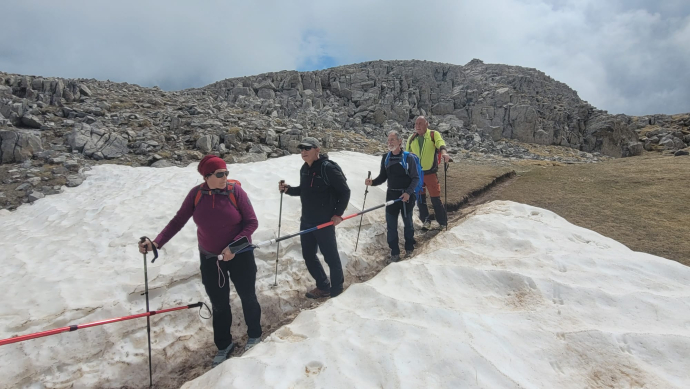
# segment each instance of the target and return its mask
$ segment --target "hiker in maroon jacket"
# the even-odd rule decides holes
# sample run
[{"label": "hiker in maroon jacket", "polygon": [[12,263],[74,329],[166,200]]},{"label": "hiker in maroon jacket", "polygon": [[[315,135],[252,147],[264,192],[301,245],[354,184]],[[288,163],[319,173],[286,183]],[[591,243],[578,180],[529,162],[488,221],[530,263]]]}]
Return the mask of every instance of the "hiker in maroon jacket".
[{"label": "hiker in maroon jacket", "polygon": [[[229,357],[235,346],[231,333],[232,317],[230,307],[228,274],[237,291],[241,301],[249,338],[244,350],[247,350],[261,341],[262,330],[260,325],[261,309],[256,296],[255,285],[257,268],[252,250],[235,255],[229,251],[228,244],[242,237],[247,237],[251,242],[251,235],[258,227],[258,221],[250,201],[246,193],[237,182],[227,179],[228,172],[225,161],[216,156],[208,155],[201,160],[198,166],[199,173],[203,176],[205,183],[190,190],[177,213],[164,229],[152,242],[158,248],[162,248],[192,217],[197,226],[197,233],[201,262],[200,267],[203,283],[212,305],[214,340],[219,351],[213,360],[213,367],[219,364]],[[139,243],[140,252],[152,251],[151,242]],[[223,260],[207,259],[207,256],[214,256],[223,255]]]}]

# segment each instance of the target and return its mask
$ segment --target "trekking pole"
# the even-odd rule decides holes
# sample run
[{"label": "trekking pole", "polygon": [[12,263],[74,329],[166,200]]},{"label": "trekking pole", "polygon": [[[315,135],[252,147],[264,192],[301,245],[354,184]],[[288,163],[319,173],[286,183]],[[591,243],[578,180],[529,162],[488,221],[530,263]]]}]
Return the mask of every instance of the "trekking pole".
[{"label": "trekking pole", "polygon": [[[175,311],[200,307],[205,304],[201,302],[197,302],[197,303],[171,308],[154,311],[133,315],[97,321],[84,324],[73,325],[35,333],[8,338],[0,340],[0,346],[53,335],[65,332],[72,332],[81,329],[108,324],[123,321],[144,317],[148,317],[159,314]],[[207,309],[211,310],[206,306]]]},{"label": "trekking pole", "polygon": [[444,163],[444,211],[446,214],[446,232],[448,229],[448,221],[447,202],[447,171],[449,166],[447,162],[445,160]]},{"label": "trekking pole", "polygon": [[[363,214],[362,213],[360,220],[359,228],[358,229],[358,233],[356,241],[355,252],[357,251],[359,237],[360,235],[362,222],[363,218]],[[365,204],[369,186],[365,184],[365,189],[364,200],[362,209],[364,209]],[[368,180],[369,180],[371,176],[371,171],[368,171],[367,181]]]},{"label": "trekking pole", "polygon": [[[248,244],[235,253],[236,254],[277,243],[297,236],[305,234],[328,227],[334,224],[333,220],[302,231],[281,237],[259,242],[255,244]],[[391,205],[398,201],[402,201],[402,197],[397,199],[388,201],[384,203],[341,218],[343,220],[347,220],[383,207]],[[222,255],[207,255],[207,259],[222,257]]]},{"label": "trekking pole", "polygon": [[[328,227],[334,224],[333,221],[331,221],[299,232],[274,239],[269,240],[260,242],[253,246],[253,248],[262,247],[288,239],[311,232]],[[361,211],[344,217],[342,217],[343,221],[353,218],[362,214],[367,213],[372,211],[383,207],[388,206],[403,199],[399,198],[397,199],[388,201],[382,204]]]},{"label": "trekking pole", "polygon": [[[275,274],[274,287],[277,286],[277,281],[278,263],[279,257],[280,243],[278,243],[276,253],[275,270]],[[278,232],[278,236],[280,236],[281,225],[282,221],[282,210],[283,196],[284,192],[282,191],[281,190],[280,200],[279,221]],[[280,184],[284,184],[285,181],[281,179]]]},{"label": "trekking pole", "polygon": [[[403,215],[406,220],[407,216],[406,204],[404,201],[402,205],[403,211]],[[405,193],[404,191],[403,194]],[[409,199],[408,200],[409,202]]]},{"label": "trekking pole", "polygon": [[[145,246],[144,247],[143,259],[144,265],[145,283],[145,287],[146,313],[150,312],[149,305],[148,278],[147,275],[147,258],[146,260],[147,250]],[[152,387],[152,372],[151,349],[150,324],[150,316],[146,316],[147,322],[147,328],[148,350],[149,371],[150,379],[150,387]],[[148,237],[145,236],[140,238],[140,243],[144,243],[148,240],[151,244],[151,246],[154,252],[154,257],[152,260],[152,264],[158,256],[157,248],[155,246]]]}]

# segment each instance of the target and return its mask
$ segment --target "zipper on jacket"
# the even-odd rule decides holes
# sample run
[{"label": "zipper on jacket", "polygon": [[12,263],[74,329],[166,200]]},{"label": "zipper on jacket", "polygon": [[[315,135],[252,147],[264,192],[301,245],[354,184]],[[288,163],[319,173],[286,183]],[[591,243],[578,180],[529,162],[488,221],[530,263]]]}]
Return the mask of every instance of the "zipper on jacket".
[{"label": "zipper on jacket", "polygon": [[311,182],[310,187],[313,187],[313,183],[316,173],[317,172],[314,172],[312,178]]}]

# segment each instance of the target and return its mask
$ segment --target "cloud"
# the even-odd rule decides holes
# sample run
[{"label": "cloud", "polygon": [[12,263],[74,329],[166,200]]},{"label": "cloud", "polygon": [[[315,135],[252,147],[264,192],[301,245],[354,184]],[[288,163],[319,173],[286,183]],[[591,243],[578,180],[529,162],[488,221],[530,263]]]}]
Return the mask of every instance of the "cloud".
[{"label": "cloud", "polygon": [[34,75],[109,79],[174,90],[205,85],[226,78],[293,69],[308,70],[378,59],[422,59],[463,65],[473,58],[481,58],[484,62],[534,67],[577,90],[581,98],[612,113],[643,114],[689,112],[690,105],[690,1],[617,0],[604,2],[591,0],[487,0],[481,2],[429,0],[423,3],[409,0],[293,1],[140,1],[99,2],[85,1],[48,2],[28,0],[4,4],[4,34],[0,35],[0,70]]}]

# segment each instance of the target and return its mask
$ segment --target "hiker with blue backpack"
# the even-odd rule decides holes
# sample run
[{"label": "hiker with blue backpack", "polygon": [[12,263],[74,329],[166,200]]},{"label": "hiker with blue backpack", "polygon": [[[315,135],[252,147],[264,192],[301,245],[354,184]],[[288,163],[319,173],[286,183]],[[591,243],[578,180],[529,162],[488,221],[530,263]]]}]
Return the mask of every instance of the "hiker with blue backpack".
[{"label": "hiker with blue backpack", "polygon": [[398,231],[398,216],[402,214],[404,233],[406,257],[411,256],[416,242],[414,238],[414,229],[412,217],[415,200],[419,195],[423,182],[423,175],[420,162],[416,155],[402,149],[402,138],[396,130],[388,133],[388,144],[389,152],[383,155],[379,174],[377,178],[364,180],[366,186],[378,186],[388,181],[388,188],[386,194],[386,201],[402,198],[402,200],[386,207],[387,241],[391,251],[390,262],[396,262],[400,260],[400,253]]},{"label": "hiker with blue backpack", "polygon": [[[139,242],[139,249],[141,253],[151,252],[154,244],[159,250],[182,229],[191,217],[197,226],[198,247],[200,254],[200,267],[202,282],[212,304],[214,341],[218,351],[213,360],[214,367],[226,360],[235,348],[231,332],[232,316],[230,305],[230,290],[229,281],[233,283],[240,299],[247,328],[248,341],[245,346],[246,351],[261,341],[262,331],[260,322],[261,310],[256,294],[255,288],[257,268],[253,251],[233,254],[227,245],[243,236],[251,241],[251,236],[258,227],[258,220],[248,196],[237,180],[228,180],[228,170],[224,160],[214,155],[207,155],[199,163],[197,169],[204,179],[204,183],[191,189],[174,217],[153,241],[145,240]],[[209,255],[215,259],[207,259]]]},{"label": "hiker with blue backpack", "polygon": [[[306,293],[306,298],[322,298],[335,297],[343,291],[344,277],[336,239],[335,228],[340,222],[349,202],[350,192],[345,176],[338,164],[330,160],[327,155],[320,155],[320,143],[316,138],[306,137],[298,145],[304,163],[300,170],[300,185],[295,187],[288,185],[283,181],[279,181],[279,192],[292,196],[299,196],[301,200],[302,210],[300,222],[300,230],[305,230],[330,222],[334,224],[300,236],[301,241],[302,253],[307,269],[316,282],[316,287]],[[321,252],[330,270],[330,282],[317,256],[317,247]]]}]

